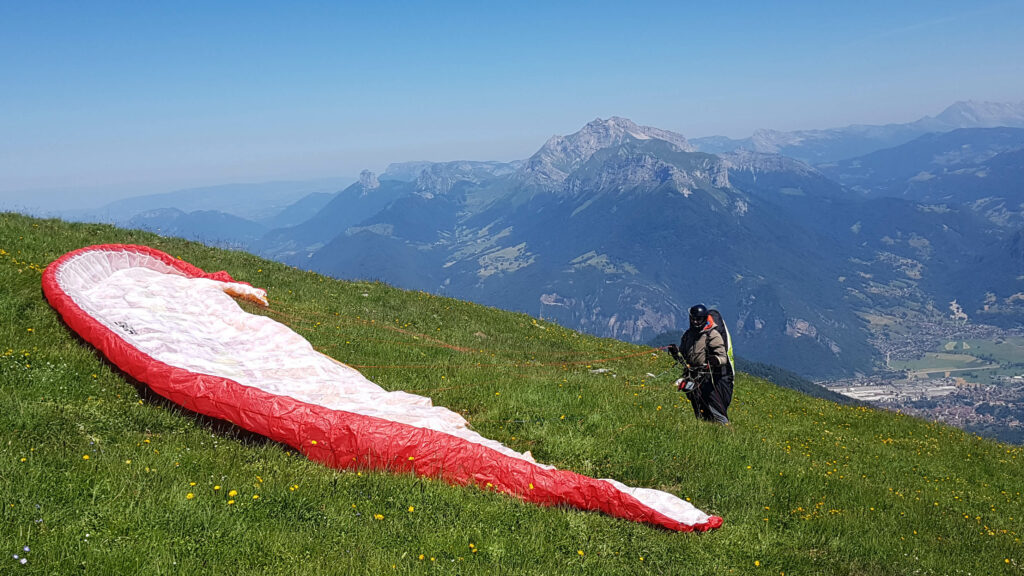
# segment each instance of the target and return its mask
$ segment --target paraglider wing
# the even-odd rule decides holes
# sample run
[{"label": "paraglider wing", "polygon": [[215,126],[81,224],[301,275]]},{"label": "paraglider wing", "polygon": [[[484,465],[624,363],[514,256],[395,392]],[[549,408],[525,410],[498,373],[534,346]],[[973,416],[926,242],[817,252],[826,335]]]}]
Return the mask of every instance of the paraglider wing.
[{"label": "paraglider wing", "polygon": [[631,488],[613,480],[599,480],[535,462],[531,457],[472,431],[460,414],[431,404],[431,399],[399,391],[388,392],[364,377],[361,373],[314,350],[310,343],[284,325],[266,317],[245,312],[233,298],[245,298],[266,305],[266,292],[219,272],[211,274],[160,251],[141,245],[96,245],[67,253],[43,272],[43,293],[68,326],[127,374],[150,387],[156,393],[192,411],[229,422],[295,448],[309,458],[335,468],[368,467],[442,478],[454,484],[478,484],[542,505],[562,504],[680,531],[703,531],[721,526],[722,518],[708,515],[676,496],[652,489]]}]

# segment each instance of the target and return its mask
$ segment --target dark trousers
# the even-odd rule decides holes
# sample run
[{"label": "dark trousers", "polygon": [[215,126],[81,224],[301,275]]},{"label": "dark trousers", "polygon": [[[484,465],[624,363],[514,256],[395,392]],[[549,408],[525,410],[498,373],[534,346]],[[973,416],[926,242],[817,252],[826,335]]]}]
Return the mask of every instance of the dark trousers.
[{"label": "dark trousers", "polygon": [[699,385],[696,389],[686,394],[692,405],[695,416],[699,419],[725,424],[730,423],[727,414],[728,407],[731,402],[733,390],[733,374],[722,371],[716,371],[712,373],[703,373],[694,381]]}]

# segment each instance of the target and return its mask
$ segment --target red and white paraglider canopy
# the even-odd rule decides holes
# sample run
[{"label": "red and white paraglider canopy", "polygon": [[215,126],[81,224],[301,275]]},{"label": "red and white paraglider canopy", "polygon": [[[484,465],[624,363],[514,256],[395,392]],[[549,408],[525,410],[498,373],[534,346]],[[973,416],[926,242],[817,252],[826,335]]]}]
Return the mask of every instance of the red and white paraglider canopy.
[{"label": "red and white paraglider canopy", "polygon": [[628,487],[613,480],[599,480],[535,462],[529,453],[521,453],[472,431],[458,413],[432,405],[430,398],[380,388],[356,370],[314,350],[310,343],[286,326],[271,319],[245,312],[232,298],[239,297],[266,304],[266,291],[235,281],[225,272],[210,274],[165,253],[143,246],[98,244],[63,255],[46,269],[42,279],[44,294],[69,327],[131,377],[146,384],[158,394],[190,410],[234,424],[295,448],[311,459],[338,468],[363,467],[412,472],[461,484],[475,483],[543,505],[564,504],[679,531],[703,531],[719,527],[722,522],[674,495],[651,489]]}]

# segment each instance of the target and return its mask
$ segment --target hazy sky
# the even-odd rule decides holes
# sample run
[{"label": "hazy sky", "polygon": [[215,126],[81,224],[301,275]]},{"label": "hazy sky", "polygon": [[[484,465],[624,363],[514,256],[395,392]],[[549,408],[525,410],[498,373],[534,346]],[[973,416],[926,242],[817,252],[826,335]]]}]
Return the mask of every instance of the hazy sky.
[{"label": "hazy sky", "polygon": [[351,175],[402,160],[511,159],[529,157],[550,135],[571,133],[595,117],[621,116],[693,137],[717,134],[744,138],[756,128],[795,129],[910,121],[935,114],[956,100],[1024,101],[1024,2],[905,1],[811,2],[435,2],[165,2],[59,2],[0,0],[0,194],[33,189],[154,192],[204,184]]}]

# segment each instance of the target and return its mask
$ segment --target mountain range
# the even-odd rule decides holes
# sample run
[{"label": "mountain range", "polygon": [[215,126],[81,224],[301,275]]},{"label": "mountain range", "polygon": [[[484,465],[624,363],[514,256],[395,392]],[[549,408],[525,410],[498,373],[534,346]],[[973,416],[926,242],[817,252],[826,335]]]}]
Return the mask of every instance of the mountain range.
[{"label": "mountain range", "polygon": [[[696,139],[616,117],[594,120],[573,134],[552,137],[530,158],[513,162],[409,162],[394,164],[379,176],[368,172],[342,191],[301,198],[289,223],[255,228],[199,211],[153,212],[136,218],[135,225],[166,231],[187,231],[195,239],[220,240],[296,266],[339,277],[371,279],[529,313],[598,335],[643,343],[685,328],[687,307],[698,301],[722,309],[741,356],[816,378],[871,372],[880,366],[878,352],[868,343],[875,329],[908,318],[946,318],[950,301],[957,300],[974,320],[1005,324],[1024,320],[1020,276],[1024,269],[1020,185],[1024,164],[1024,130],[1011,127],[960,127],[964,124],[1024,124],[1020,106],[958,103],[935,117],[908,124],[793,133],[788,136],[714,148],[708,139]],[[206,231],[187,225],[209,219]]]},{"label": "mountain range", "polygon": [[[360,183],[340,193],[332,211],[319,214],[320,224],[298,226],[284,245],[306,249],[264,253],[298,266],[337,276],[382,279],[395,284],[524,311],[604,336],[641,342],[685,326],[685,309],[698,300],[725,309],[739,345],[748,358],[819,376],[869,371],[876,366],[865,317],[909,311],[942,315],[945,303],[956,298],[946,279],[975,264],[982,255],[998,253],[997,226],[966,206],[929,207],[909,199],[857,195],[814,167],[786,156],[743,150],[718,156],[699,152],[682,136],[641,126],[621,118],[593,121],[574,134],[553,138],[521,164],[457,162],[424,165],[414,180],[390,179],[386,172],[377,183]],[[358,208],[374,197],[386,206],[367,217]],[[295,233],[315,230],[324,235],[313,243]],[[961,133],[960,138],[989,138],[987,131]],[[324,242],[328,222],[336,222],[331,240]],[[980,301],[981,294],[959,295],[961,301]]]},{"label": "mountain range", "polygon": [[692,143],[698,150],[717,154],[744,149],[766,153],[778,153],[814,164],[829,162],[865,155],[877,150],[898,146],[926,134],[947,132],[961,128],[1024,127],[1024,102],[1012,103],[961,101],[953,104],[935,116],[927,116],[911,123],[879,125],[853,125],[841,128],[817,130],[783,131],[764,129],[757,130],[748,138],[737,139],[715,136],[694,139]]},{"label": "mountain range", "polygon": [[[219,212],[248,220],[270,229],[294,225],[311,217],[340,189],[352,183],[355,179],[342,177],[302,181],[281,181],[227,184],[184,189],[171,192],[135,196],[114,201],[97,208],[57,212],[61,217],[72,220],[106,222],[124,225],[145,212],[172,209],[182,212],[186,216],[194,212]],[[159,220],[143,217],[150,224],[157,224]],[[202,222],[196,222],[196,229],[202,229]],[[183,215],[175,214],[174,218],[180,221]]]}]

